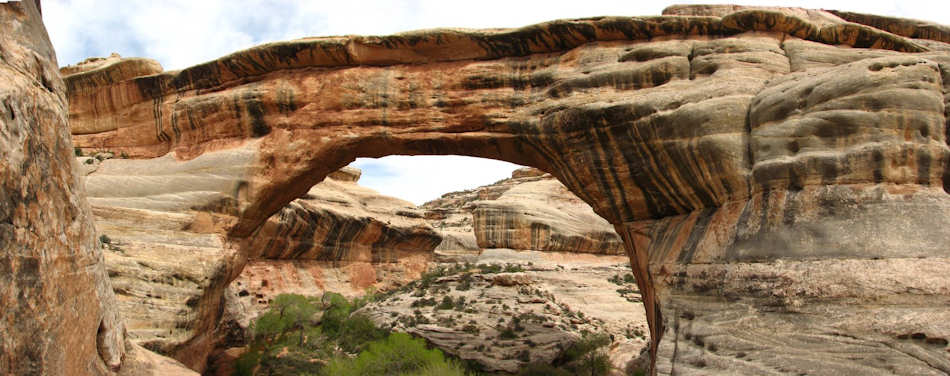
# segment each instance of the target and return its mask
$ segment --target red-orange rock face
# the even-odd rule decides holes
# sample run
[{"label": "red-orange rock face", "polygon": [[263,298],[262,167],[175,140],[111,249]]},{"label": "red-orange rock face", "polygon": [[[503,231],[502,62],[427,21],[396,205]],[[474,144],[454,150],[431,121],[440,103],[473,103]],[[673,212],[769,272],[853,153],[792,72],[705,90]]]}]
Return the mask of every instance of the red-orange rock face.
[{"label": "red-orange rock face", "polygon": [[[232,243],[246,242],[271,215],[356,157],[395,154],[459,154],[507,160],[548,171],[616,228],[623,240],[640,284],[651,328],[658,373],[707,373],[727,370],[744,373],[781,369],[791,373],[873,373],[885,368],[908,374],[950,373],[948,291],[950,220],[947,132],[950,51],[944,27],[870,16],[797,9],[689,6],[671,8],[666,16],[634,18],[608,17],[554,22],[506,31],[433,30],[386,37],[313,38],[263,45],[184,70],[130,78],[105,66],[66,77],[75,142],[85,149],[105,148],[141,159],[173,155],[182,160],[241,154],[247,157],[234,185],[218,191],[236,201],[235,222],[222,227]],[[885,282],[867,275],[887,275],[895,293],[879,299],[869,286]],[[829,352],[815,343],[828,343],[846,350]],[[810,283],[813,275],[834,284]]]},{"label": "red-orange rock face", "polygon": [[124,354],[123,331],[112,291],[102,261],[102,257],[83,187],[75,170],[66,118],[65,88],[56,70],[56,59],[41,20],[37,1],[0,3],[0,126],[0,374],[25,375],[108,374],[111,368],[117,369]]}]

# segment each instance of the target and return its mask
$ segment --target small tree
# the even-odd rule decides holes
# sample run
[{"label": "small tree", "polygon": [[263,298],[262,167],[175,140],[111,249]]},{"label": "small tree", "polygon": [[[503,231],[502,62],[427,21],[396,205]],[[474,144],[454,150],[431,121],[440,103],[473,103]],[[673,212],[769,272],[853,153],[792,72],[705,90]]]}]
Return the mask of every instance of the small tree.
[{"label": "small tree", "polygon": [[298,335],[298,346],[303,345],[305,330],[319,309],[312,299],[300,295],[290,294],[281,294],[275,298],[269,311],[259,317],[255,323],[253,330],[255,337],[269,344],[279,342],[291,331],[296,331]]}]

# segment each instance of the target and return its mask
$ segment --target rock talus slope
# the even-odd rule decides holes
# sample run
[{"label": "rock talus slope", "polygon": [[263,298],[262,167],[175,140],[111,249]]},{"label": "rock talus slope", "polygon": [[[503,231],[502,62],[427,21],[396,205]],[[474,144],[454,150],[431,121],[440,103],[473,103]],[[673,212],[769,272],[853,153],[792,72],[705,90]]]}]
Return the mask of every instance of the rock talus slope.
[{"label": "rock talus slope", "polygon": [[[234,202],[233,221],[220,226],[231,244],[247,244],[269,217],[355,157],[395,154],[460,154],[505,160],[546,170],[612,225],[623,240],[642,291],[658,373],[713,373],[726,370],[750,374],[950,373],[947,318],[950,221],[947,132],[950,51],[944,27],[882,17],[800,9],[726,6],[676,6],[657,17],[606,17],[557,21],[510,30],[430,30],[380,37],[308,38],[259,46],[187,69],[128,78],[106,65],[66,77],[74,141],[85,150],[108,148],[140,159],[173,155],[182,163],[240,151],[249,157],[235,188],[225,192]],[[895,293],[880,296],[880,282]],[[826,353],[820,343],[844,350]]]}]

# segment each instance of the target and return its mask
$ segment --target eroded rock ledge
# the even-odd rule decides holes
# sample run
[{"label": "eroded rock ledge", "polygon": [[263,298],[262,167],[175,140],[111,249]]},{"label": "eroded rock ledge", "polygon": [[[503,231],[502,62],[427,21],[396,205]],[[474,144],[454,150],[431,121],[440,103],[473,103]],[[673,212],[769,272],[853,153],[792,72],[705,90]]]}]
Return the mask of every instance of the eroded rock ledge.
[{"label": "eroded rock ledge", "polygon": [[[74,140],[84,150],[107,148],[136,158],[173,157],[184,163],[241,151],[248,159],[229,195],[235,201],[233,220],[216,230],[239,250],[270,216],[355,157],[397,154],[460,154],[506,160],[548,171],[616,228],[624,242],[642,290],[659,373],[706,373],[732,369],[748,373],[884,373],[888,367],[908,373],[950,373],[947,282],[950,211],[947,134],[950,49],[937,29],[911,22],[813,10],[725,6],[677,6],[658,17],[609,17],[553,22],[507,31],[434,30],[384,37],[312,38],[260,46],[188,69],[108,82],[108,65],[66,78]],[[840,269],[852,294],[838,295],[835,289],[801,290],[803,314],[763,296],[752,276],[746,286],[733,289],[715,275],[743,276],[746,270],[764,268],[802,284],[792,271],[820,264],[827,270],[851,262],[892,276],[894,285],[914,285],[916,280],[931,280],[938,289],[904,290],[890,299],[876,300],[860,269]],[[815,339],[846,349],[836,355],[799,361],[801,354],[818,352]],[[843,318],[874,316],[859,323]]]}]

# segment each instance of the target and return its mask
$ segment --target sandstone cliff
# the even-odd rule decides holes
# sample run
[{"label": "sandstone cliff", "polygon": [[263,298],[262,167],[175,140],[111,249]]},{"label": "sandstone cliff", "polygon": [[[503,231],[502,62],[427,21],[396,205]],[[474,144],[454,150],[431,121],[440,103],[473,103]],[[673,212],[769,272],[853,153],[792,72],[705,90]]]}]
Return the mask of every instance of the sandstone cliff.
[{"label": "sandstone cliff", "polygon": [[121,365],[124,350],[122,326],[102,261],[102,256],[83,188],[75,171],[66,116],[65,88],[56,70],[56,58],[41,20],[38,2],[27,1],[0,4],[0,104],[0,222],[0,303],[3,317],[0,324],[0,374],[64,374],[71,369],[90,374],[105,374]]},{"label": "sandstone cliff", "polygon": [[270,292],[314,287],[337,281],[336,274],[345,275],[351,291],[361,291],[380,282],[395,283],[419,276],[440,239],[410,203],[383,196],[356,184],[360,171],[349,167],[333,174],[269,219],[244,245],[229,244],[223,231],[233,221],[237,203],[229,194],[242,188],[240,180],[247,155],[237,152],[211,158],[201,157],[182,163],[169,156],[146,160],[107,158],[105,153],[79,158],[87,174],[85,181],[101,239],[107,244],[106,265],[118,298],[118,307],[126,319],[130,338],[136,343],[179,360],[197,371],[204,370],[209,353],[230,333],[232,322],[222,320],[227,286],[237,277],[231,298],[249,296],[244,286],[255,284],[254,304],[247,303],[253,313],[265,306]]},{"label": "sandstone cliff", "polygon": [[523,168],[513,172],[512,177],[492,184],[465,191],[450,193],[421,206],[426,212],[426,217],[443,236],[443,240],[437,249],[444,252],[459,251],[475,251],[486,248],[508,248],[512,249],[607,254],[624,254],[622,242],[610,224],[595,214],[591,208],[569,191],[551,175],[532,168]]},{"label": "sandstone cliff", "polygon": [[0,308],[0,375],[195,375],[176,362],[149,352],[127,341],[122,318],[103,262],[102,245],[97,238],[79,169],[74,159],[67,118],[66,89],[56,69],[56,58],[41,20],[39,1],[0,2],[0,162]]},{"label": "sandstone cliff", "polygon": [[[238,185],[223,193],[234,201],[233,219],[219,226],[238,252],[273,214],[356,157],[395,154],[459,154],[500,159],[547,170],[614,227],[623,240],[642,291],[658,373],[864,373],[950,373],[948,290],[950,211],[947,134],[950,51],[944,27],[882,17],[799,9],[725,6],[679,6],[658,17],[606,17],[557,21],[511,30],[431,30],[381,37],[311,38],[263,45],[180,71],[120,79],[105,66],[66,78],[74,140],[84,150],[106,148],[138,158],[173,158],[180,165],[242,152],[247,158]],[[828,353],[820,342],[843,350]]]}]

